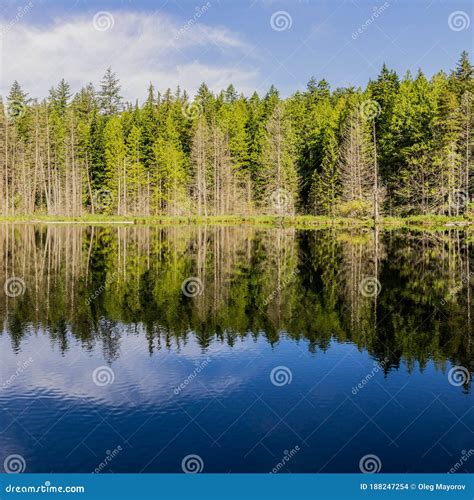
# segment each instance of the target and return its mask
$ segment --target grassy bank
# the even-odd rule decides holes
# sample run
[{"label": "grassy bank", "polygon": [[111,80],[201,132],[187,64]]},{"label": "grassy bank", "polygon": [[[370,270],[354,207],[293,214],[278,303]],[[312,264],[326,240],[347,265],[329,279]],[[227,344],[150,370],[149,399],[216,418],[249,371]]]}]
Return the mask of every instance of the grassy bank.
[{"label": "grassy bank", "polygon": [[[66,223],[93,224],[101,225],[106,224],[118,224],[177,225],[195,225],[199,224],[218,225],[247,225],[276,227],[281,226],[293,226],[303,228],[328,227],[332,226],[343,227],[373,227],[375,222],[371,219],[343,218],[339,217],[335,218],[320,216],[308,216],[304,215],[291,217],[263,216],[218,216],[200,217],[196,216],[186,217],[177,216],[173,217],[161,216],[139,217],[132,217],[97,215],[87,215],[80,217],[66,217],[42,215],[19,215],[10,217],[0,216],[0,222],[29,223],[57,224]],[[391,228],[409,227],[414,228],[440,228],[459,227],[470,229],[474,227],[474,220],[469,220],[462,217],[454,217],[430,215],[431,216],[389,217],[381,218],[378,223],[381,226]]]}]

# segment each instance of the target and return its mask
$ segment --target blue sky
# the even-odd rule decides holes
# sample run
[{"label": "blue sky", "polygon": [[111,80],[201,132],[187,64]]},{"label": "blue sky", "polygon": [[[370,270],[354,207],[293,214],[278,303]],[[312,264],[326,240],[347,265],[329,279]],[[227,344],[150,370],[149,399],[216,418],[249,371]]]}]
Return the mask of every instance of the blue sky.
[{"label": "blue sky", "polygon": [[232,82],[238,90],[248,94],[254,89],[263,93],[274,83],[284,96],[304,87],[311,76],[328,79],[332,87],[365,85],[368,79],[377,76],[383,61],[403,75],[408,69],[415,73],[420,67],[430,76],[439,69],[452,69],[463,49],[473,52],[473,2],[469,0],[252,0],[154,0],[3,0],[0,15],[0,31],[2,35],[2,49],[0,93],[4,95],[13,79],[18,79],[32,96],[43,97],[50,86],[64,76],[75,90],[89,81],[97,83],[107,66],[111,65],[121,78],[124,96],[129,99],[143,98],[150,80],[161,90],[179,85],[193,93],[203,80],[216,90]]}]

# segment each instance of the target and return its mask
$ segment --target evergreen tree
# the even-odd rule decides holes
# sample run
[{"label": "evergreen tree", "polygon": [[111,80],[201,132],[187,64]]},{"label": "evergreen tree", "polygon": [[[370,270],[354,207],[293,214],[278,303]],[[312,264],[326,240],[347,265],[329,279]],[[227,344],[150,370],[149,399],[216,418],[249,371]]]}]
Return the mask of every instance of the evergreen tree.
[{"label": "evergreen tree", "polygon": [[14,81],[11,88],[7,99],[9,115],[15,119],[19,117],[24,114],[27,108],[28,102],[29,104],[28,94],[24,92],[20,85],[18,81]]},{"label": "evergreen tree", "polygon": [[381,175],[386,178],[390,177],[394,168],[392,161],[392,155],[394,151],[394,146],[391,140],[390,129],[394,107],[400,84],[398,76],[395,71],[389,70],[387,66],[384,64],[377,80],[368,82],[368,98],[374,101],[378,104],[380,113],[377,117],[376,124],[377,150]]},{"label": "evergreen tree", "polygon": [[[385,65],[376,79],[369,82],[365,89],[343,88],[332,90],[326,80],[312,78],[304,89],[283,100],[273,85],[262,99],[254,92],[248,99],[238,93],[232,84],[215,95],[202,83],[194,99],[180,88],[160,93],[150,84],[145,102],[123,105],[119,80],[109,67],[97,92],[90,83],[73,96],[68,83],[63,78],[42,102],[30,99],[17,81],[13,83],[0,118],[0,212],[6,214],[45,212],[58,215],[80,215],[85,211],[123,214],[187,215],[192,212],[202,215],[248,214],[258,210],[278,214],[309,213],[332,216],[338,215],[378,216],[378,212],[392,214],[444,214],[454,216],[470,213],[474,187],[472,178],[474,70],[467,53],[463,52],[456,66],[448,75],[440,71],[429,80],[420,71],[414,79],[409,73],[402,79]],[[374,113],[367,116],[360,110],[368,104]]]},{"label": "evergreen tree", "polygon": [[432,131],[432,127],[436,104],[430,84],[424,75],[420,72],[414,81],[409,73],[401,83],[400,88],[394,107],[391,128],[393,147],[392,153],[394,166],[392,176],[389,181],[393,193],[392,200],[403,213],[427,213],[432,210],[435,214],[444,211],[443,197],[439,195],[442,178],[442,173],[437,165],[433,161],[432,157],[434,146]]},{"label": "evergreen tree", "polygon": [[155,160],[155,168],[153,177],[154,183],[154,188],[155,206],[159,214],[160,213],[174,216],[179,215],[186,215],[189,211],[189,204],[186,197],[187,195],[186,183],[187,179],[186,172],[186,158],[181,146],[175,124],[172,118],[169,114],[164,125],[165,127],[161,135],[156,141],[154,146]]},{"label": "evergreen tree", "polygon": [[109,116],[117,114],[123,108],[122,99],[120,94],[121,88],[119,80],[109,66],[101,82],[101,88],[98,96],[101,110],[105,115]]},{"label": "evergreen tree", "polygon": [[59,115],[63,116],[65,114],[72,94],[71,93],[70,85],[63,79],[62,79],[56,88],[52,88],[50,91],[50,102],[52,106],[57,112]]},{"label": "evergreen tree", "polygon": [[340,196],[338,158],[338,145],[335,131],[329,126],[324,137],[323,150],[323,157],[320,169],[313,172],[311,197],[312,207],[312,211],[317,215],[328,215],[334,217],[336,213],[336,206]]},{"label": "evergreen tree", "polygon": [[297,204],[298,182],[295,153],[295,138],[289,118],[285,111],[283,104],[277,104],[267,124],[264,148],[264,177],[266,181],[266,196],[268,208],[279,215],[293,215]]},{"label": "evergreen tree", "polygon": [[339,158],[339,166],[341,181],[343,203],[339,209],[342,215],[359,216],[367,216],[373,213],[374,191],[374,155],[371,125],[368,119],[361,111],[356,101],[355,106],[347,115],[344,125]]},{"label": "evergreen tree", "polygon": [[211,180],[209,155],[210,145],[210,132],[205,118],[200,118],[197,123],[192,142],[191,157],[193,185],[192,186],[192,196],[196,206],[197,214],[206,216],[210,214],[209,206],[212,192],[210,180]]},{"label": "evergreen tree", "polygon": [[126,154],[122,125],[120,117],[111,117],[106,123],[104,131],[104,140],[105,174],[103,182],[103,186],[104,190],[101,194],[101,198],[97,201],[101,204],[104,211],[109,212],[115,207],[117,215],[125,215],[127,212],[127,177]]}]

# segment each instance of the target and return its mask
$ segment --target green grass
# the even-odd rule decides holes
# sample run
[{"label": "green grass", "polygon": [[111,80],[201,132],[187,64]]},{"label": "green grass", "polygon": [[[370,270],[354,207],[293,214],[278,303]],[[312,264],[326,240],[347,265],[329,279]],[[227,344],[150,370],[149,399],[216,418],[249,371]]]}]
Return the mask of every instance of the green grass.
[{"label": "green grass", "polygon": [[[281,217],[266,215],[250,216],[211,216],[207,217],[193,216],[188,217],[178,216],[174,217],[168,216],[147,216],[137,217],[133,216],[87,215],[79,217],[72,217],[41,215],[19,215],[10,217],[0,216],[0,222],[31,223],[76,223],[101,225],[106,224],[123,224],[172,225],[197,225],[201,224],[216,225],[245,225],[277,227],[282,226],[293,226],[301,228],[336,227],[373,227],[375,222],[371,219],[365,219],[301,215],[290,217]],[[378,224],[386,228],[400,228],[404,227],[417,228],[434,228],[445,229],[450,226],[472,228],[474,225],[474,221],[461,217],[454,217],[431,215],[427,216],[391,217],[380,218]]]}]

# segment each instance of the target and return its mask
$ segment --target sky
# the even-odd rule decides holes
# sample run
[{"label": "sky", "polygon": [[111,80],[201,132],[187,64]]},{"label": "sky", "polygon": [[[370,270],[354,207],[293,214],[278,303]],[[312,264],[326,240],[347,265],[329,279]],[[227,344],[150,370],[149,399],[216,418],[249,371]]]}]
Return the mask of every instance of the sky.
[{"label": "sky", "polygon": [[179,86],[193,94],[203,81],[216,92],[232,83],[239,92],[249,95],[254,91],[264,94],[273,83],[284,97],[304,88],[311,77],[328,80],[332,88],[365,85],[370,78],[376,78],[384,62],[403,76],[409,70],[414,73],[420,68],[429,76],[442,69],[447,72],[454,68],[462,50],[473,53],[474,3],[470,0],[171,0],[0,0],[0,95],[6,95],[13,81],[17,80],[31,97],[44,98],[51,87],[64,77],[75,91],[90,82],[98,85],[107,67],[111,66],[121,80],[123,96],[129,101],[144,100],[150,81],[161,91]]}]

